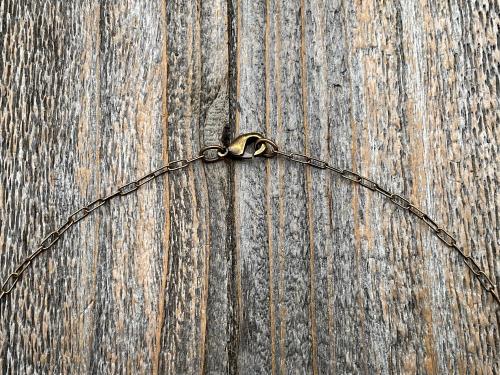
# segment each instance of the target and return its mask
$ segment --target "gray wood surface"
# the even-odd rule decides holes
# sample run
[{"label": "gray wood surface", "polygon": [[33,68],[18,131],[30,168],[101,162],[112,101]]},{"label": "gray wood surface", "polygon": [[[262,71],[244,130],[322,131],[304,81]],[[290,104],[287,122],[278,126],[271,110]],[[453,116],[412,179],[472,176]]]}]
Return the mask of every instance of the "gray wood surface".
[{"label": "gray wood surface", "polygon": [[[80,206],[173,159],[195,156],[202,145],[224,141],[241,132],[260,131],[275,139],[282,149],[304,152],[370,177],[392,191],[408,197],[458,237],[459,241],[500,288],[499,99],[500,81],[499,0],[480,1],[196,0],[0,0],[0,277],[5,278],[42,238]],[[60,373],[359,374],[417,373],[426,374],[494,374],[500,372],[499,309],[460,260],[421,223],[380,196],[331,175],[280,158],[239,163],[197,164],[152,182],[134,194],[114,200],[69,231],[58,245],[35,262],[0,308],[0,370],[2,374]]]}]

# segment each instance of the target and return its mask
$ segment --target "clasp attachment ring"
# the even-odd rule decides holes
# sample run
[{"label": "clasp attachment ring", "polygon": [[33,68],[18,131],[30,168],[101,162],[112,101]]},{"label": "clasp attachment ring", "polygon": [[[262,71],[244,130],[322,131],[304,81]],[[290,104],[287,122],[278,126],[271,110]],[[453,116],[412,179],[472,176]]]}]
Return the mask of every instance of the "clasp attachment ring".
[{"label": "clasp attachment ring", "polygon": [[267,157],[271,157],[275,156],[278,149],[277,145],[272,141],[264,137],[261,133],[255,132],[251,132],[249,133],[241,134],[234,139],[227,148],[227,157],[237,159],[247,159],[259,156]]}]

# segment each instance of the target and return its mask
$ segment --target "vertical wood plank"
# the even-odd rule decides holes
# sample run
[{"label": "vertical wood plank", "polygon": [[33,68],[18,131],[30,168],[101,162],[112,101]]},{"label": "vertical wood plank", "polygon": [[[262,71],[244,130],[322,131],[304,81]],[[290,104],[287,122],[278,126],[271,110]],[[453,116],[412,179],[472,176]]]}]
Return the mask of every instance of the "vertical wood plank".
[{"label": "vertical wood plank", "polygon": [[[164,311],[160,357],[158,369],[162,373],[182,373],[225,372],[228,361],[228,351],[226,339],[229,329],[228,317],[229,311],[228,278],[232,255],[226,239],[231,229],[226,223],[229,212],[224,204],[231,195],[228,170],[220,166],[217,170],[212,166],[193,165],[187,173],[180,173],[170,178],[169,199],[170,224],[168,242],[168,268],[163,270],[165,287],[161,295]],[[228,118],[227,78],[227,35],[225,2],[184,1],[186,2],[166,2],[166,61],[168,74],[166,82],[165,125],[168,130],[168,160],[174,160],[180,157],[191,158],[206,143],[220,143],[220,134]]]},{"label": "vertical wood plank", "polygon": [[[265,164],[250,162],[234,166],[234,192],[236,267],[237,329],[237,338],[236,369],[238,373],[269,373],[271,352],[270,353],[269,296],[269,272],[267,242],[266,212],[264,191],[265,181]],[[264,3],[249,1],[234,1],[236,45],[236,89],[235,96],[241,110],[236,113],[235,134],[253,131],[265,132],[265,82],[264,56],[265,12]]]}]

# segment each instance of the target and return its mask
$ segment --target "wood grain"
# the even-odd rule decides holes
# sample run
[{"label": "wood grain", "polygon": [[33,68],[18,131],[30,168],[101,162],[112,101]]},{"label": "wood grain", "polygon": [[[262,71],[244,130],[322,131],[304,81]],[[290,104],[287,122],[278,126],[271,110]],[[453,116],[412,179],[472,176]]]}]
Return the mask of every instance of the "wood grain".
[{"label": "wood grain", "polygon": [[[193,157],[203,145],[224,142],[240,132],[261,131],[276,141],[283,150],[304,152],[373,178],[388,189],[409,198],[452,232],[500,288],[499,102],[500,60],[498,1],[463,1],[221,0],[52,1],[0,0],[0,277],[5,278],[42,238],[79,207],[172,160]],[[0,373],[10,373],[328,374],[349,373],[495,374],[500,372],[499,309],[458,257],[416,219],[386,199],[328,173],[280,158],[234,163],[196,164],[154,181],[135,193],[112,201],[68,232],[55,248],[38,259],[0,307]]]}]

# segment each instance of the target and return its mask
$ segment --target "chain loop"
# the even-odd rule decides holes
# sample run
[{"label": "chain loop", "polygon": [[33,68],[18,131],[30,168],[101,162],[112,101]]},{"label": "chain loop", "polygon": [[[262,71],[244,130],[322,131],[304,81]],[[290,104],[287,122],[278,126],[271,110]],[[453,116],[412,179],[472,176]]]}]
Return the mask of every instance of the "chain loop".
[{"label": "chain loop", "polygon": [[182,160],[177,160],[173,161],[168,164],[168,169],[169,171],[173,171],[181,169],[186,167],[189,163],[186,159],[180,159]]},{"label": "chain loop", "polygon": [[155,178],[156,178],[155,174],[153,172],[151,173],[150,173],[137,180],[136,182],[138,186],[139,187],[145,184],[146,184]]},{"label": "chain loop", "polygon": [[58,230],[57,230],[50,233],[43,239],[39,245],[41,247],[45,249],[48,249],[58,241],[60,237]]},{"label": "chain loop", "polygon": [[341,176],[346,179],[351,181],[359,183],[361,181],[362,177],[358,174],[354,172],[345,169],[341,171]]},{"label": "chain loop", "polygon": [[136,191],[137,189],[138,191],[139,186],[136,181],[133,181],[123,186],[118,189],[119,195],[124,196]]},{"label": "chain loop", "polygon": [[376,189],[376,191],[387,198],[391,199],[390,198],[394,195],[392,193],[379,185],[378,185]]},{"label": "chain loop", "polygon": [[319,169],[325,169],[328,167],[328,163],[319,159],[313,158],[311,156],[309,163],[312,166]]},{"label": "chain loop", "polygon": [[409,208],[409,211],[420,219],[422,220],[426,215],[425,213],[418,208],[412,204],[411,204]]},{"label": "chain loop", "polygon": [[483,288],[488,292],[494,291],[495,287],[493,283],[490,278],[486,275],[484,271],[478,271],[480,272],[476,275]]},{"label": "chain loop", "polygon": [[331,165],[327,163],[327,167],[326,168],[335,173],[340,175],[342,174],[342,170]]},{"label": "chain loop", "polygon": [[437,237],[443,242],[450,247],[455,245],[456,243],[456,241],[454,237],[450,235],[447,231],[441,228],[440,228],[435,232]]},{"label": "chain loop", "polygon": [[306,164],[306,165],[311,163],[311,158],[307,156],[295,153],[291,153],[293,154],[290,154],[290,159],[294,161],[299,163]]},{"label": "chain loop", "polygon": [[86,210],[90,213],[94,211],[106,203],[106,199],[105,201],[103,198],[99,198],[95,200],[86,205]]},{"label": "chain loop", "polygon": [[389,198],[393,203],[402,208],[405,209],[409,210],[412,205],[411,204],[407,199],[397,194],[391,194],[391,196]]},{"label": "chain loop", "polygon": [[31,257],[28,257],[20,264],[18,266],[14,271],[13,273],[20,275],[26,270],[31,263],[32,261]]},{"label": "chain loop", "polygon": [[19,279],[20,274],[13,272],[7,278],[2,285],[1,291],[2,293],[1,295],[2,297],[10,293],[16,284]]},{"label": "chain loop", "polygon": [[437,232],[439,229],[440,228],[438,224],[426,214],[424,214],[423,219],[422,217],[423,222],[429,226],[434,232]]},{"label": "chain loop", "polygon": [[367,178],[361,176],[361,180],[359,182],[363,187],[367,188],[372,191],[376,191],[378,187],[378,183],[375,182]]},{"label": "chain loop", "polygon": [[467,256],[464,258],[464,262],[469,269],[477,276],[479,276],[482,271],[480,267],[476,262],[471,256]]},{"label": "chain loop", "polygon": [[82,207],[84,208],[79,209],[69,216],[68,220],[70,220],[75,224],[85,218],[89,213],[86,207]]}]

